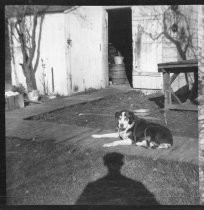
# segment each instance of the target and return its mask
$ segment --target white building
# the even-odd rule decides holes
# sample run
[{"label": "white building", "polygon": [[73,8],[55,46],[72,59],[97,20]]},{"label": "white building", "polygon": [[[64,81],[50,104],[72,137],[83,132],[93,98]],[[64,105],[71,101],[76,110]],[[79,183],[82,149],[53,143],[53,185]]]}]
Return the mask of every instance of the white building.
[{"label": "white building", "polygon": [[[162,36],[156,40],[151,39],[148,34],[141,34],[139,28],[140,27],[152,34],[159,33],[162,29],[162,24],[161,14],[156,21],[155,16],[150,12],[153,7],[149,6],[88,6],[62,7],[50,6],[50,11],[46,13],[42,27],[42,33],[40,45],[40,58],[36,75],[37,87],[42,94],[44,90],[42,83],[44,74],[45,83],[49,93],[54,92],[63,95],[70,95],[76,92],[84,91],[90,88],[98,89],[103,88],[109,85],[108,50],[108,43],[110,42],[116,46],[125,58],[124,61],[126,65],[126,72],[129,82],[134,88],[141,89],[149,89],[158,90],[162,89],[162,75],[157,70],[157,64],[163,62],[176,61],[180,59],[175,46],[167,41]],[[12,84],[15,85],[21,83],[26,86],[25,80],[20,63],[22,63],[22,58],[19,44],[14,37],[10,37],[10,49],[13,55],[11,58]],[[193,42],[197,48],[197,15],[198,5],[184,5],[180,7],[187,16],[193,22],[191,30],[194,31],[193,36]],[[182,86],[182,75],[175,82],[174,86],[178,88]],[[161,10],[166,6],[153,6],[157,11]],[[189,51],[188,58],[193,58],[193,54]],[[36,33],[38,35],[39,28],[39,24]]]}]

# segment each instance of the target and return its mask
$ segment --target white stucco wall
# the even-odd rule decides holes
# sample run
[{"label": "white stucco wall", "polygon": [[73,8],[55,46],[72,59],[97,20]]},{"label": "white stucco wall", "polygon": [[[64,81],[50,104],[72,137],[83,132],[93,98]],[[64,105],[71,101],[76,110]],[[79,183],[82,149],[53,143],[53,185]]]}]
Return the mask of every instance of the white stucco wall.
[{"label": "white stucco wall", "polygon": [[[107,49],[108,43],[104,43],[104,17],[103,13],[104,11],[102,7],[85,6],[63,13],[53,13],[45,15],[42,27],[42,32],[40,46],[40,57],[36,75],[37,89],[44,95],[43,80],[43,71],[44,71],[46,87],[48,94],[52,92],[52,77],[51,70],[53,67],[54,75],[54,93],[58,93],[62,95],[70,95],[76,92],[84,91],[90,88],[100,89],[106,87],[108,83],[108,70],[104,64],[104,53]],[[23,74],[22,69],[19,63],[22,63],[22,58],[20,48],[20,44],[13,38],[11,45],[12,49],[14,52],[12,63],[12,83],[15,84],[21,83],[26,87],[25,78]],[[36,33],[36,45],[38,42],[38,38],[40,22],[39,18]],[[69,49],[67,42],[68,38],[72,40],[72,45]],[[35,53],[33,64],[35,63],[36,57]],[[108,64],[108,58],[106,58],[107,62]]]},{"label": "white stucco wall", "polygon": [[150,38],[150,36],[144,33],[140,33],[140,26],[143,27],[145,32],[151,33],[155,36],[162,31],[161,20],[154,20],[154,15],[150,14],[154,11],[153,9],[160,11],[163,8],[160,6],[155,6],[154,8],[151,6],[132,6],[132,22],[133,56],[133,87],[140,89],[162,89],[162,77],[161,73],[158,73],[157,64],[162,62],[162,37],[155,41]]},{"label": "white stucco wall", "polygon": [[133,71],[146,72],[157,72],[157,68],[156,68],[155,64],[162,61],[162,47],[161,38],[158,38],[160,39],[154,41],[154,40],[150,38],[150,36],[144,33],[140,33],[139,30],[139,26],[143,27],[145,32],[151,33],[155,36],[161,32],[162,30],[161,21],[159,17],[158,20],[154,20],[154,14],[155,16],[154,10],[160,11],[161,10],[161,6],[133,6],[132,9],[132,23],[133,45]]},{"label": "white stucco wall", "polygon": [[[158,15],[155,20],[155,14],[163,14],[167,6],[164,5],[160,6],[132,6],[132,20],[133,42],[133,86],[136,88],[143,88],[145,87],[149,89],[162,89],[163,83],[161,73],[157,73],[158,69],[157,65],[158,63],[171,62],[180,60],[177,50],[175,45],[168,40],[162,35],[159,39],[153,40],[145,33],[140,34],[138,30],[138,26],[141,25],[144,29],[145,32],[150,33],[155,37],[162,31],[162,15]],[[196,53],[197,45],[197,5],[179,5],[179,9],[185,14],[190,23],[190,29],[193,35],[192,40]],[[174,91],[186,84],[185,79],[183,74],[180,74],[177,78],[172,85]],[[187,52],[187,59],[196,58],[190,48]],[[191,74],[190,80],[191,82],[192,76]],[[147,86],[144,84],[148,84]]]}]

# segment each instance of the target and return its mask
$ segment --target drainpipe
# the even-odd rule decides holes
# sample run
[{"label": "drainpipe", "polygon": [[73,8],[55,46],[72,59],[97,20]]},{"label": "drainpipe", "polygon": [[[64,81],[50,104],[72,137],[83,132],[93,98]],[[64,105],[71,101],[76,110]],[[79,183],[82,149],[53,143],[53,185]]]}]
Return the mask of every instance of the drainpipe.
[{"label": "drainpipe", "polygon": [[52,78],[52,93],[54,93],[54,78],[53,67],[51,68]]}]

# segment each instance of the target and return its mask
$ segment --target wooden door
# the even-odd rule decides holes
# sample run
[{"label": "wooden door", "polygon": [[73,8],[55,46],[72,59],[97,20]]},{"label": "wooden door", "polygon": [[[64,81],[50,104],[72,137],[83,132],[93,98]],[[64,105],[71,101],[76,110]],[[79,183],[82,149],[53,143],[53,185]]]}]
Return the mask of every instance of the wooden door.
[{"label": "wooden door", "polygon": [[71,93],[84,91],[90,88],[98,89],[107,86],[107,80],[108,70],[106,62],[107,52],[107,46],[105,47],[107,40],[107,36],[105,30],[107,30],[107,25],[104,25],[107,23],[106,14],[101,6],[83,6],[66,13],[65,14],[65,36],[67,44],[66,48],[67,66],[67,79],[68,83],[67,88],[71,95]]}]

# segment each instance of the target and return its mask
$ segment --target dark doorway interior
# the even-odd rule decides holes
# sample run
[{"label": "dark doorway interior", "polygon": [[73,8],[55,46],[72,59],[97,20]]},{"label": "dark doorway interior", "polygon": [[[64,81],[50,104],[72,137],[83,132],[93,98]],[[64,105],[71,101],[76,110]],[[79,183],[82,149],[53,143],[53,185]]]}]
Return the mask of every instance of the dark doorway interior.
[{"label": "dark doorway interior", "polygon": [[109,46],[111,42],[111,45],[118,50],[119,50],[124,58],[124,61],[126,73],[128,81],[132,87],[132,12],[130,8],[124,8],[122,9],[114,9],[108,10],[108,38]]}]

